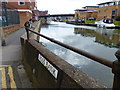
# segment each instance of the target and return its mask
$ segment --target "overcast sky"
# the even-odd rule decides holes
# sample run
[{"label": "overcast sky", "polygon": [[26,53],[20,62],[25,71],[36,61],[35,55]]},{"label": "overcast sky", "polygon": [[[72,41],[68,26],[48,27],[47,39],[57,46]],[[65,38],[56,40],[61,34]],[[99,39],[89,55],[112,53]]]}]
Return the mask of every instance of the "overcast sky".
[{"label": "overcast sky", "polygon": [[49,14],[65,14],[74,13],[75,8],[76,9],[80,9],[85,6],[94,5],[96,5],[103,2],[109,1],[111,0],[37,0],[37,6],[39,10],[48,10]]}]

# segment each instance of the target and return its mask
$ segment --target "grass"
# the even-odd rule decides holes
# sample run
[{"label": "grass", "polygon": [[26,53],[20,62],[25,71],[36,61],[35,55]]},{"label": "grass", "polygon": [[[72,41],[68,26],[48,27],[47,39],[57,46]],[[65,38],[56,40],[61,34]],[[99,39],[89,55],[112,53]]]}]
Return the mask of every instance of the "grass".
[{"label": "grass", "polygon": [[88,24],[94,24],[96,22],[93,20],[85,20],[85,23]]},{"label": "grass", "polygon": [[[85,23],[89,24],[93,24],[97,21],[90,20],[92,21],[88,20],[85,20]],[[115,26],[116,25],[120,25],[120,21],[114,21]]]},{"label": "grass", "polygon": [[116,25],[120,25],[120,21],[114,21],[115,26]]}]

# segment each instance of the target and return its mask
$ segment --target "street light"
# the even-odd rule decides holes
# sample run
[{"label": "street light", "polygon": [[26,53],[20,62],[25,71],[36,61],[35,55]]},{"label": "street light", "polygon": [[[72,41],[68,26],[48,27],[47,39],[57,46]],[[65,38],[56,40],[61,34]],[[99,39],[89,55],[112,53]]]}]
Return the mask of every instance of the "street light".
[{"label": "street light", "polygon": [[[4,0],[2,3],[2,27],[0,27],[0,32],[1,30],[0,34],[1,32],[1,46],[5,46],[6,44],[4,36],[4,32],[3,27],[4,21],[3,16],[5,16],[6,21],[5,19],[6,23],[7,24],[8,24],[7,21],[7,13],[6,6],[7,2]],[[4,13],[3,14],[3,12],[4,12]]]}]

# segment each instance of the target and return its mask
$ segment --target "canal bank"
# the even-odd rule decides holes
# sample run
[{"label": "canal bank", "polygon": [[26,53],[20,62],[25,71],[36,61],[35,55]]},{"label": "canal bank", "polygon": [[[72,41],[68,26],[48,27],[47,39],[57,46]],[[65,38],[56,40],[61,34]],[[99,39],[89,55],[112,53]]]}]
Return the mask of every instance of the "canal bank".
[{"label": "canal bank", "polygon": [[7,46],[1,46],[0,50],[1,54],[2,59],[1,57],[0,62],[1,60],[0,67],[0,76],[2,73],[1,79],[1,83],[0,87],[1,89],[4,88],[29,88],[31,87],[31,83],[27,77],[26,73],[23,66],[22,66],[21,62],[22,58],[21,51],[20,36],[24,34],[25,32],[24,28],[22,28],[13,33],[5,37],[6,45]]},{"label": "canal bank", "polygon": [[[56,23],[51,23],[51,25],[41,28],[41,33],[57,40],[69,45],[71,45],[75,47],[89,52],[95,55],[106,58],[112,61],[116,60],[116,58],[114,55],[114,54],[117,50],[119,47],[119,35],[120,31],[118,30],[97,28],[95,27],[72,25],[63,23],[55,22]],[[109,87],[112,87],[113,77],[113,75],[110,68],[109,70],[108,68],[101,65],[83,57],[79,56],[76,54],[66,49],[54,44],[47,41],[48,40],[41,39],[40,41],[50,50],[74,66],[82,70],[88,74],[93,77],[99,82]]]},{"label": "canal bank", "polygon": [[[1,85],[0,83],[0,89],[7,88],[33,88],[32,85],[32,84],[28,78],[28,77],[25,70],[23,65],[22,62],[22,54],[21,45],[20,38],[24,33],[25,35],[25,28],[20,28],[20,29],[6,36],[5,39],[6,45],[4,46],[0,46],[0,73],[1,80],[0,81]],[[37,23],[38,25],[38,22],[34,22],[36,23],[33,23],[32,28],[33,26],[35,30]],[[1,39],[0,41],[1,43]]]},{"label": "canal bank", "polygon": [[[97,25],[95,24],[83,23],[84,24],[80,23],[82,24],[73,22],[67,22],[67,24],[80,25],[86,26],[90,26],[97,27]],[[115,25],[115,27],[105,27],[108,29],[120,29],[120,25]]]}]

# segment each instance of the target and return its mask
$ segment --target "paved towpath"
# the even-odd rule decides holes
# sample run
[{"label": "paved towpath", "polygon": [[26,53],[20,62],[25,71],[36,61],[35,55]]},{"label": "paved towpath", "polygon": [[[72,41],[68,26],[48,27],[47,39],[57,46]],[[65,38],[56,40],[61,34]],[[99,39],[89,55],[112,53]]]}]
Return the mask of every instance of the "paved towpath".
[{"label": "paved towpath", "polygon": [[21,29],[9,35],[5,38],[6,46],[1,46],[0,44],[0,89],[3,88],[30,88],[32,87],[30,81],[28,79],[24,69],[23,65],[21,65],[22,56],[21,52],[21,48],[20,37],[21,36],[25,33],[25,29],[23,28],[21,28]]}]

